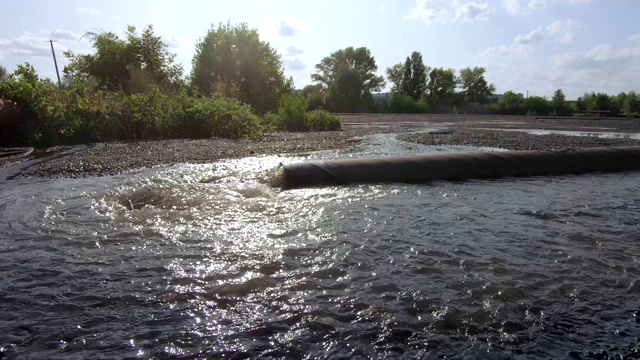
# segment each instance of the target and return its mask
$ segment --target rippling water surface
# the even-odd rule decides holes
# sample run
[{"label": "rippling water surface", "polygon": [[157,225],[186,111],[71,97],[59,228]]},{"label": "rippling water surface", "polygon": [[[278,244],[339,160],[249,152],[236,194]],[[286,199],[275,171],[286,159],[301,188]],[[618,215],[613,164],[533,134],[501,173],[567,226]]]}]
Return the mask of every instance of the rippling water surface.
[{"label": "rippling water surface", "polygon": [[[259,157],[202,165],[183,165],[145,170],[115,177],[45,181],[12,180],[0,188],[0,358],[169,358],[173,357],[402,358],[575,358],[630,353],[640,334],[640,226],[640,174],[633,173],[437,183],[421,185],[369,185],[286,191],[274,190],[267,181],[279,163],[304,160],[300,158]],[[394,141],[390,135],[373,136],[352,153],[319,153],[311,157],[363,156],[421,152],[470,150],[466,148],[429,148]]]}]

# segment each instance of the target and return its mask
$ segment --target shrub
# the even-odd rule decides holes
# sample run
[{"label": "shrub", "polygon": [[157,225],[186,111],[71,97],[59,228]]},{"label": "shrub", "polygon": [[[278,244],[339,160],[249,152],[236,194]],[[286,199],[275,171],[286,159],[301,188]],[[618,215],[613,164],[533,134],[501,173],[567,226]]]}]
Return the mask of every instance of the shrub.
[{"label": "shrub", "polygon": [[338,130],[342,127],[340,121],[338,117],[325,110],[314,110],[307,113],[307,126],[309,130],[314,131],[333,131]]},{"label": "shrub", "polygon": [[262,116],[263,131],[268,132],[274,131],[278,129],[280,121],[280,118],[278,114],[270,112],[268,112]]},{"label": "shrub", "polygon": [[322,109],[325,105],[325,101],[324,97],[320,92],[316,91],[311,93],[310,93],[306,99],[307,109],[311,111],[313,110]]},{"label": "shrub", "polygon": [[307,109],[305,101],[303,97],[293,93],[283,96],[278,110],[279,120],[279,128],[284,130],[293,131],[304,131],[308,130],[306,117]]},{"label": "shrub", "polygon": [[250,136],[258,136],[262,131],[262,123],[260,118],[253,113],[250,106],[239,101],[219,94],[214,94],[210,97],[192,98],[183,94],[176,99],[173,108],[173,122],[168,133],[169,137],[207,138],[212,137],[239,138],[245,135]]},{"label": "shrub", "polygon": [[392,97],[390,106],[393,113],[428,113],[428,106],[424,100],[422,99],[415,101],[411,96],[402,94],[394,94]]}]

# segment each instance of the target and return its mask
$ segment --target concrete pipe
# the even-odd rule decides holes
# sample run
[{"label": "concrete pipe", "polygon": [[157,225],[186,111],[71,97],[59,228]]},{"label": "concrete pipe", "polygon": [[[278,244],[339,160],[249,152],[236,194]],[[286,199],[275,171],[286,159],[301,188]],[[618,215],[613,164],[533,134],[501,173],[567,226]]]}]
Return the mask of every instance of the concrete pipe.
[{"label": "concrete pipe", "polygon": [[456,180],[549,175],[556,174],[576,174],[592,172],[613,172],[635,170],[640,170],[640,147],[611,147],[609,148],[592,148],[573,151],[522,151],[465,153],[426,155],[405,157],[391,157],[356,159],[347,159],[307,162],[283,165],[275,185],[286,189],[364,183],[387,183],[391,182],[410,183],[421,183],[437,180]]}]

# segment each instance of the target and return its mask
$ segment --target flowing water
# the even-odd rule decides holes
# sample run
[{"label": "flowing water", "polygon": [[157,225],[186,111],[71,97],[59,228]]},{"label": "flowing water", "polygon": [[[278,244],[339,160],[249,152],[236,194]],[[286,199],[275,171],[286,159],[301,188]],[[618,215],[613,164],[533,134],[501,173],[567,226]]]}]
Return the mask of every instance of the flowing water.
[{"label": "flowing water", "polygon": [[[14,179],[3,182],[0,191],[0,358],[96,359],[103,358],[239,358],[258,357],[289,358],[596,358],[633,353],[640,334],[640,173],[631,173],[434,183],[419,185],[368,185],[284,191],[271,188],[267,181],[279,163],[306,160],[274,156],[241,159],[204,165],[181,165],[143,170],[113,177],[39,181]],[[349,153],[316,153],[313,158],[385,155],[470,150],[462,147],[427,147],[395,141],[392,135],[377,135]]]}]

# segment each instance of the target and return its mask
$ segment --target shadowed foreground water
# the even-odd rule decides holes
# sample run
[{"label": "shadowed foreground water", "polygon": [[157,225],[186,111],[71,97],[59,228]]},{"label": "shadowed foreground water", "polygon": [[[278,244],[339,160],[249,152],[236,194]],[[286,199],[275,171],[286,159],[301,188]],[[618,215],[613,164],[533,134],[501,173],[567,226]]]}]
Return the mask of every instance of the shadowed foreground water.
[{"label": "shadowed foreground water", "polygon": [[[0,358],[188,358],[192,357],[385,358],[593,358],[632,354],[640,332],[640,226],[640,174],[633,173],[401,185],[352,186],[279,192],[264,183],[278,163],[301,159],[261,157],[204,165],[180,165],[113,177],[47,181],[15,180],[0,190]],[[363,155],[381,155],[377,141],[386,141],[384,137],[373,138],[371,150],[357,149]],[[392,151],[425,151],[415,147]]]}]

